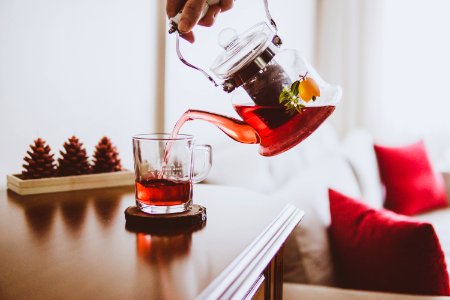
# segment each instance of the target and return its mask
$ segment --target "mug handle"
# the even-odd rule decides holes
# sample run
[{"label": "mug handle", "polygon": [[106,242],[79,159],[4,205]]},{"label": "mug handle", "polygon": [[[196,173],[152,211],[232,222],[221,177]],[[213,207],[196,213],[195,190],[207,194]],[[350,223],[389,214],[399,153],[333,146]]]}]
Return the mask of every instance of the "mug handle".
[{"label": "mug handle", "polygon": [[204,180],[207,176],[211,168],[212,164],[212,146],[204,144],[206,145],[194,145],[193,170],[193,183],[198,183]]}]

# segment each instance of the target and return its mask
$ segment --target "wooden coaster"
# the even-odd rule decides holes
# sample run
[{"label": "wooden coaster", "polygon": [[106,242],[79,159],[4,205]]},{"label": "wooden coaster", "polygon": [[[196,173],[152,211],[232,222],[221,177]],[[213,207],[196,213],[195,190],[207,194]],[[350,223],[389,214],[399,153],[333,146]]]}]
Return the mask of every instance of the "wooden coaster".
[{"label": "wooden coaster", "polygon": [[130,206],[125,210],[126,228],[131,231],[148,233],[153,234],[162,234],[166,235],[182,233],[188,231],[195,231],[204,227],[207,217],[206,208],[197,204],[193,204],[191,210],[186,212],[170,214],[148,214],[141,211],[135,206]]}]

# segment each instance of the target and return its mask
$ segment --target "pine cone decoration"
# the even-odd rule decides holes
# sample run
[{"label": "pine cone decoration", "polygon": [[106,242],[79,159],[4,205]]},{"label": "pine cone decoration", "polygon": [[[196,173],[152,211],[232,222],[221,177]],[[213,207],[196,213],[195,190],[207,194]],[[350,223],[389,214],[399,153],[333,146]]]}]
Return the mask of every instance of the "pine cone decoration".
[{"label": "pine cone decoration", "polygon": [[96,146],[93,156],[93,173],[114,172],[122,170],[121,162],[119,158],[117,149],[111,142],[109,138],[105,136],[100,140]]},{"label": "pine cone decoration", "polygon": [[67,176],[76,175],[89,174],[91,170],[91,167],[88,161],[88,157],[82,143],[80,143],[77,137],[73,136],[63,145],[66,152],[60,151],[61,156],[58,160],[58,176]]},{"label": "pine cone decoration", "polygon": [[39,138],[34,141],[34,145],[30,145],[31,151],[27,151],[28,156],[25,156],[24,159],[27,163],[23,165],[22,177],[24,179],[36,179],[41,178],[52,177],[56,176],[56,168],[55,161],[53,157],[54,155],[50,153],[51,149],[50,148],[43,139]]}]

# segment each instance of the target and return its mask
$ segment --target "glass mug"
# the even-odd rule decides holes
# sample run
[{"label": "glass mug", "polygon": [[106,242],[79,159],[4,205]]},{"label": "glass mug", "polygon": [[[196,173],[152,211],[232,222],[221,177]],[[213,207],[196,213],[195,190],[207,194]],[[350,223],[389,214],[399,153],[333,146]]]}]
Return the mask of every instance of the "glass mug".
[{"label": "glass mug", "polygon": [[168,134],[142,134],[133,136],[133,146],[135,177],[135,191],[136,205],[141,211],[151,214],[179,213],[190,210],[192,205],[193,187],[193,183],[197,183],[205,179],[212,165],[212,150],[210,145],[195,145],[193,135],[178,134],[175,138]]}]

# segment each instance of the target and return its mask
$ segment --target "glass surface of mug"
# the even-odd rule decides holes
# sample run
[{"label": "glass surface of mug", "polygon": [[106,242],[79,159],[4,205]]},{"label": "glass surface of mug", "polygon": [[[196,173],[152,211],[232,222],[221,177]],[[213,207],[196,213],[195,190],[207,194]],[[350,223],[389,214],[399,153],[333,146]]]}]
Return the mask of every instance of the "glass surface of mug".
[{"label": "glass surface of mug", "polygon": [[139,209],[145,213],[154,214],[181,213],[190,210],[192,205],[193,191],[193,183],[197,183],[205,179],[212,165],[212,149],[210,145],[196,145],[192,135],[180,134],[174,137],[166,133],[156,134],[140,134],[132,137],[135,175],[135,192],[136,204]]}]

